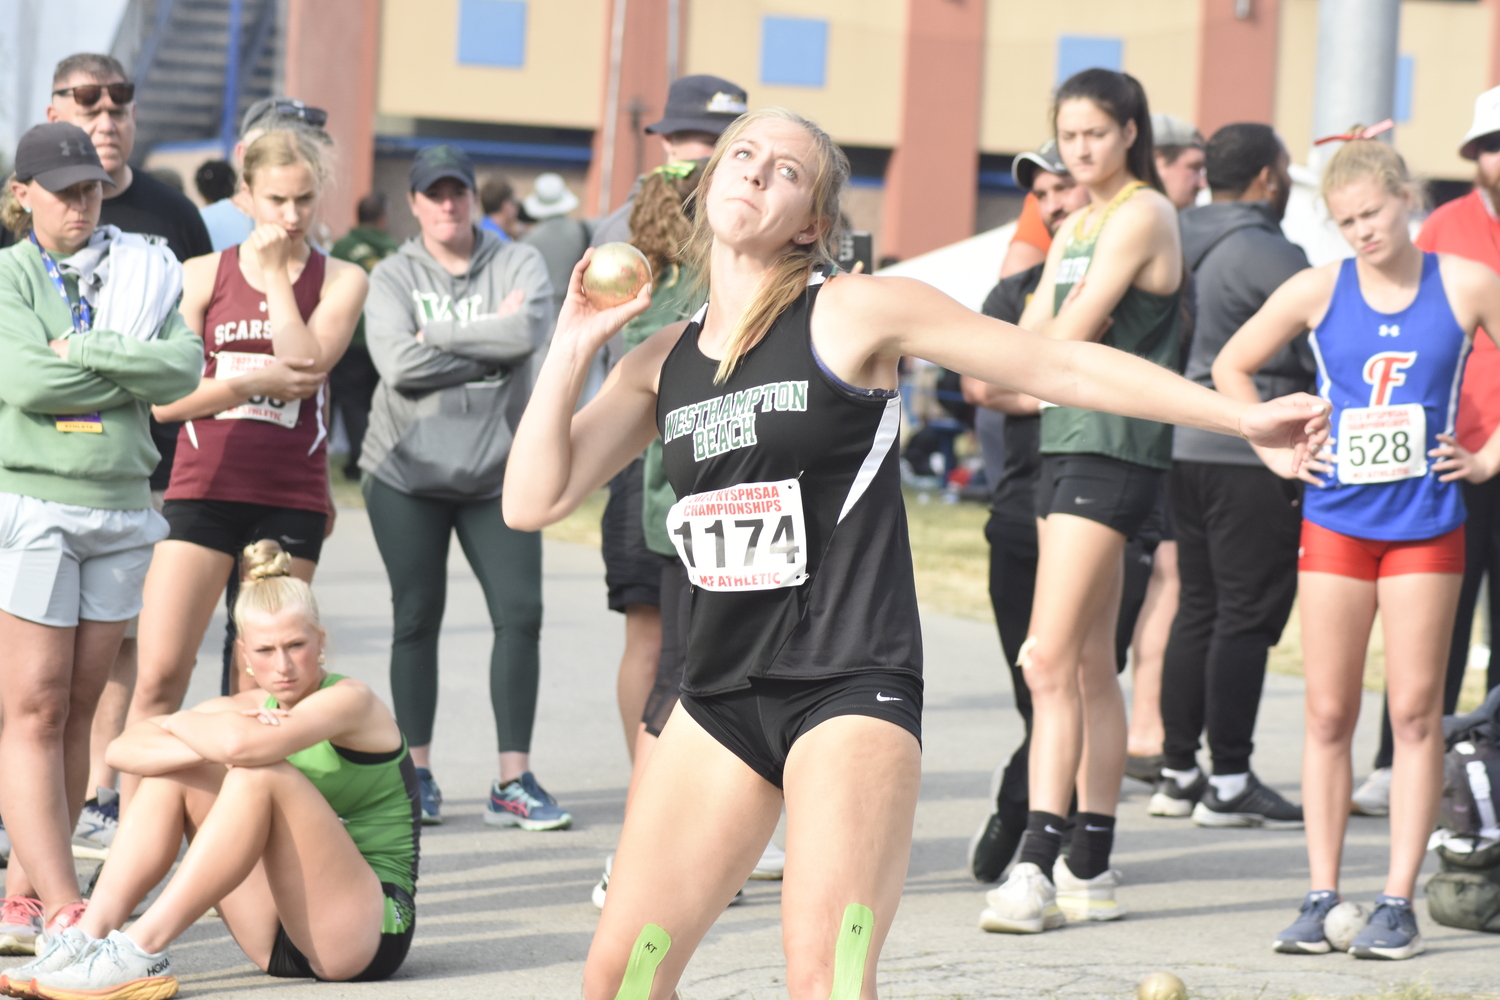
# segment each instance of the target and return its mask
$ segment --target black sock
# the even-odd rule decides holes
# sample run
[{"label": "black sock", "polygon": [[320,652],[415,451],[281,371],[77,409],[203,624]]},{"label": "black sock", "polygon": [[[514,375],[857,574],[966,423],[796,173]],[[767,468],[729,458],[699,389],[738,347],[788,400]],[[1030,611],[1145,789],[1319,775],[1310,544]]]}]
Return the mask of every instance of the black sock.
[{"label": "black sock", "polygon": [[1033,810],[1028,813],[1026,832],[1022,844],[1018,863],[1030,862],[1037,865],[1048,879],[1052,879],[1052,869],[1060,850],[1062,832],[1066,821],[1060,816],[1046,812]]},{"label": "black sock", "polygon": [[1075,819],[1076,826],[1073,835],[1067,860],[1068,867],[1076,877],[1086,880],[1094,878],[1107,870],[1113,843],[1115,817],[1094,813],[1080,812]]}]

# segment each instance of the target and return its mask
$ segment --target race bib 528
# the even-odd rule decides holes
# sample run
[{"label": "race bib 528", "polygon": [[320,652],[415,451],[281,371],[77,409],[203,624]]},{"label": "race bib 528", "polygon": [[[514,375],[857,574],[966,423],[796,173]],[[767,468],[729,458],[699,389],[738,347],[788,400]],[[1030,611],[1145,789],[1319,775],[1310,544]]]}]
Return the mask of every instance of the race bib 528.
[{"label": "race bib 528", "polygon": [[1391,482],[1425,475],[1427,471],[1425,412],[1421,403],[1350,408],[1341,410],[1337,435],[1337,467],[1339,482],[1346,484],[1370,484]]},{"label": "race bib 528", "polygon": [[[283,401],[264,396],[257,396],[240,405],[215,414],[215,419],[252,419],[271,423],[287,428],[293,428],[297,425],[301,400]],[[216,379],[225,380],[251,373],[274,363],[275,356],[258,353],[221,351],[216,354]]]},{"label": "race bib 528", "polygon": [[798,586],[807,580],[806,536],[799,481],[793,479],[776,482],[750,483],[684,497],[671,507],[665,522],[693,585],[712,591],[730,592],[764,590]]}]

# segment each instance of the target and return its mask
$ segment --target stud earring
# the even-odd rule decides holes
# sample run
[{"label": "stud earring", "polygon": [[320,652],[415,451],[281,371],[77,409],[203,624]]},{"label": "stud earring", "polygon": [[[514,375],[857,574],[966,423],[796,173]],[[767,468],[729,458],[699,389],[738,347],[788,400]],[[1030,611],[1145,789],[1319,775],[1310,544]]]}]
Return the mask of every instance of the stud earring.
[{"label": "stud earring", "polygon": [[252,668],[246,667],[245,672],[248,676],[253,677],[255,676]]},{"label": "stud earring", "polygon": [[321,665],[326,663],[326,652],[320,651],[318,659],[318,663]]}]

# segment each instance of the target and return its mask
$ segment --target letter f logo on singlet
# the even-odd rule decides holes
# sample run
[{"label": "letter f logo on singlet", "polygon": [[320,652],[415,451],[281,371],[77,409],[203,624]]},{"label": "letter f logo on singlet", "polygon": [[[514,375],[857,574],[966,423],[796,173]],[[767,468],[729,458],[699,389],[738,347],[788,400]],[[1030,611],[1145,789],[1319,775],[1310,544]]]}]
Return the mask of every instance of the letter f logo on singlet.
[{"label": "letter f logo on singlet", "polygon": [[1413,352],[1381,352],[1369,357],[1363,368],[1363,380],[1372,386],[1369,407],[1389,405],[1392,389],[1406,383],[1406,376],[1403,370],[1412,366],[1416,361],[1418,354]]}]

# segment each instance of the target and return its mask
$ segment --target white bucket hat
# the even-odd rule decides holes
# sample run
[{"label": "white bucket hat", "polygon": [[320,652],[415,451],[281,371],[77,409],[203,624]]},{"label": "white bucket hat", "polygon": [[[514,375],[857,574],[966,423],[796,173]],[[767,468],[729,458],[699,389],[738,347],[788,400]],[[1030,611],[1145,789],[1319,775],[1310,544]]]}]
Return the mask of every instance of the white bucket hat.
[{"label": "white bucket hat", "polygon": [[1481,93],[1475,102],[1473,123],[1460,148],[1460,155],[1466,159],[1475,160],[1478,154],[1478,140],[1489,134],[1500,132],[1500,86]]},{"label": "white bucket hat", "polygon": [[579,199],[567,187],[562,177],[555,173],[550,172],[539,175],[535,180],[533,192],[523,200],[524,211],[533,219],[542,220],[571,213],[579,204]]}]

